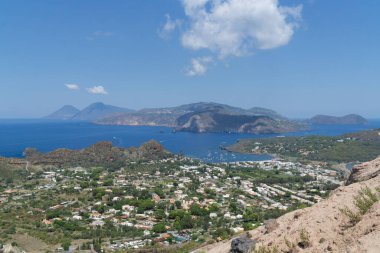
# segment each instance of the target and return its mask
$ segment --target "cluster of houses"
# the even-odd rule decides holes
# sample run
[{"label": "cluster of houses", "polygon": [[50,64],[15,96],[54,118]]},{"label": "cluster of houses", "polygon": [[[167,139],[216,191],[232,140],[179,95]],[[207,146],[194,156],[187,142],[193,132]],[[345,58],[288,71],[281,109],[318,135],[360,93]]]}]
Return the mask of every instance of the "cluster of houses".
[{"label": "cluster of houses", "polygon": [[[25,194],[38,195],[39,191],[53,191],[70,190],[78,195],[90,195],[98,187],[104,188],[104,195],[99,199],[93,199],[86,201],[86,205],[77,198],[64,201],[49,207],[44,212],[59,210],[70,210],[70,215],[59,217],[41,219],[41,223],[46,226],[52,226],[54,222],[58,220],[75,221],[93,228],[104,227],[108,221],[117,227],[132,227],[142,231],[143,235],[139,238],[126,238],[108,243],[107,247],[111,250],[133,249],[145,247],[153,242],[165,245],[169,243],[182,243],[190,240],[194,231],[190,229],[184,232],[177,231],[169,220],[165,232],[157,233],[153,231],[154,226],[161,222],[154,214],[161,202],[166,203],[165,217],[169,216],[168,206],[174,206],[188,212],[194,204],[209,211],[214,206],[219,207],[207,213],[211,228],[216,229],[217,220],[222,218],[234,233],[240,233],[244,231],[243,227],[244,221],[243,215],[246,208],[254,207],[264,209],[275,209],[286,210],[291,204],[298,203],[313,204],[321,200],[320,191],[313,193],[314,184],[330,182],[340,183],[336,172],[319,166],[273,160],[256,162],[239,162],[215,164],[205,164],[186,158],[175,169],[165,170],[167,164],[179,163],[169,159],[146,163],[147,167],[152,168],[151,172],[139,172],[122,169],[112,172],[105,170],[101,172],[95,186],[91,184],[82,187],[81,182],[89,181],[90,171],[85,168],[72,168],[65,170],[47,170],[38,176],[41,181],[34,190],[28,193],[13,189],[7,189],[0,193],[0,205],[7,203],[10,196],[14,201],[19,197],[26,198]],[[266,170],[279,170],[285,173],[312,177],[316,180],[305,185],[304,189],[295,189],[290,185],[257,183],[249,178],[233,175],[229,171],[238,168],[246,168]],[[155,206],[151,209],[139,212],[134,204],[123,204],[121,208],[116,208],[111,204],[127,200],[132,200],[137,197],[129,194],[114,196],[114,189],[122,189],[128,185],[139,191],[148,191]],[[164,196],[154,191],[157,187],[163,190]],[[111,178],[113,183],[105,185],[106,178]],[[237,204],[236,209],[230,207]],[[100,210],[103,205],[104,209]]]}]

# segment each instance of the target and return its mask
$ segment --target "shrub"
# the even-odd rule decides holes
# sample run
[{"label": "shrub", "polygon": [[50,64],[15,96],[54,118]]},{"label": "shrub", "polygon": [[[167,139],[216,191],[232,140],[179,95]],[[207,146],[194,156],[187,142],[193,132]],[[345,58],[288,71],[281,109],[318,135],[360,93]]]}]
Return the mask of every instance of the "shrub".
[{"label": "shrub", "polygon": [[339,209],[343,214],[347,216],[352,224],[356,224],[357,223],[361,220],[361,216],[357,213],[353,211],[347,207],[341,209]]},{"label": "shrub", "polygon": [[254,253],[279,253],[279,252],[278,248],[274,247],[270,247],[262,246],[257,249],[252,252]]},{"label": "shrub", "polygon": [[62,248],[66,251],[68,251],[71,245],[71,240],[67,238],[65,238],[62,242],[61,244]]},{"label": "shrub", "polygon": [[[363,188],[362,188],[358,195],[354,197],[354,204],[357,210],[356,212],[352,210],[347,207],[340,209],[341,212],[348,217],[351,223],[354,224],[358,223],[361,220],[362,216],[366,214],[371,208],[379,199],[379,193],[374,192],[370,189],[367,187]],[[376,190],[379,192],[378,188]]]},{"label": "shrub", "polygon": [[311,244],[310,240],[310,236],[309,232],[308,232],[304,229],[303,228],[300,232],[300,242],[298,244],[299,247],[304,249],[305,248],[309,247]]}]

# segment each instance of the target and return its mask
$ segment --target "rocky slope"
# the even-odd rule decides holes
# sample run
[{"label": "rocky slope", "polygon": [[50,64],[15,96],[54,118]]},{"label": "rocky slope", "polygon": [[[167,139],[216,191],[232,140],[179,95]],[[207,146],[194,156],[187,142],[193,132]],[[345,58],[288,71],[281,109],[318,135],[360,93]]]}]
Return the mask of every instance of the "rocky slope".
[{"label": "rocky slope", "polygon": [[[370,252],[380,252],[380,202],[377,200],[354,224],[342,211],[344,208],[358,213],[360,209],[354,204],[357,200],[360,193],[366,187],[379,196],[380,194],[380,157],[375,160],[355,167],[349,180],[345,186],[341,186],[332,193],[330,197],[311,207],[289,213],[255,230],[249,232],[250,239],[255,248],[253,252],[265,252],[269,253],[280,252],[347,252],[351,253]],[[236,252],[238,251],[231,251],[231,244],[232,240],[207,246],[194,252],[223,253]],[[236,241],[232,244],[235,249]]]},{"label": "rocky slope", "polygon": [[350,114],[340,117],[331,116],[325,115],[317,115],[310,119],[310,123],[312,124],[323,125],[361,125],[369,123],[366,119],[359,115],[354,114]]},{"label": "rocky slope", "polygon": [[257,134],[290,132],[300,130],[301,126],[288,120],[276,120],[268,116],[243,115],[239,114],[232,114],[220,108],[212,108],[205,110],[186,114],[178,118],[176,122],[176,131],[186,131],[202,133],[207,132],[222,132],[253,133]]}]

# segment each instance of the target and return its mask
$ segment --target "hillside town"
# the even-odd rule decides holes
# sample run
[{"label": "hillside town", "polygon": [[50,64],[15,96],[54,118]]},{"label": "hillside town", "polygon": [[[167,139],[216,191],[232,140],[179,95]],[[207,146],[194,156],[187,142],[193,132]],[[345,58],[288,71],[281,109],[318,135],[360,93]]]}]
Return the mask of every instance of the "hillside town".
[{"label": "hillside town", "polygon": [[325,164],[291,162],[278,160],[208,164],[189,158],[175,156],[169,158],[146,161],[133,161],[118,169],[109,169],[105,167],[55,167],[54,165],[30,166],[26,179],[16,182],[2,182],[0,189],[0,241],[6,244],[21,235],[28,235],[37,239],[52,252],[57,251],[85,252],[91,250],[98,252],[120,252],[141,248],[164,247],[178,249],[182,247],[192,247],[226,239],[261,225],[267,220],[278,217],[287,212],[312,205],[326,197],[329,191],[342,184],[342,174]]}]

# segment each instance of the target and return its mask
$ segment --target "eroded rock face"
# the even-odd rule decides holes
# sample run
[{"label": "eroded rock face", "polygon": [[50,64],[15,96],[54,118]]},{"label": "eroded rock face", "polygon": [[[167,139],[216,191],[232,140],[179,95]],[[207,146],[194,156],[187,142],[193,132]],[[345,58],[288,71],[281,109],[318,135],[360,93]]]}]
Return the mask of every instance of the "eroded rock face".
[{"label": "eroded rock face", "polygon": [[378,158],[374,160],[373,161],[364,163],[357,165],[352,168],[352,171],[345,185],[349,185],[354,183],[361,182],[377,177],[380,173],[380,158]]},{"label": "eroded rock face", "polygon": [[231,244],[231,248],[230,253],[251,253],[254,248],[256,243],[255,240],[253,240],[247,237],[240,237],[232,240]]}]

